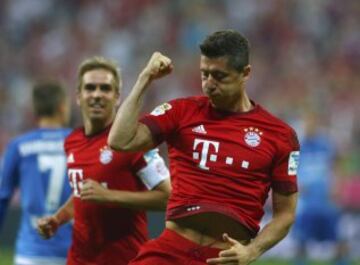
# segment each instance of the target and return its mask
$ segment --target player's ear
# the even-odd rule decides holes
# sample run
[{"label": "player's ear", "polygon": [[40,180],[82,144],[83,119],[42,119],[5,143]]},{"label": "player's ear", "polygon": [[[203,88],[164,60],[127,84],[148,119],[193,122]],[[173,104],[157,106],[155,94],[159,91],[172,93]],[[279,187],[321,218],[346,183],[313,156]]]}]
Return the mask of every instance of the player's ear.
[{"label": "player's ear", "polygon": [[246,65],[248,66],[245,66],[242,72],[243,74],[244,79],[247,80],[249,78],[251,70],[251,65]]}]

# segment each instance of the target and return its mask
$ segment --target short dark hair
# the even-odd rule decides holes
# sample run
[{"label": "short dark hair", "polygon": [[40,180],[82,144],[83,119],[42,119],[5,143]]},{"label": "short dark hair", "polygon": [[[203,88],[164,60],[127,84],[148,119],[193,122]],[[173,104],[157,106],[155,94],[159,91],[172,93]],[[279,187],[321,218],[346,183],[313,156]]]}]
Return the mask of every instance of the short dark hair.
[{"label": "short dark hair", "polygon": [[206,38],[200,45],[201,54],[207,57],[211,58],[224,57],[222,56],[228,57],[228,61],[229,65],[235,69],[240,72],[244,70],[242,69],[249,64],[249,51],[250,47],[249,42],[243,35],[238,32],[234,30],[221,30],[223,31],[218,31],[206,37]]},{"label": "short dark hair", "polygon": [[35,115],[38,117],[48,117],[55,116],[59,109],[59,106],[64,103],[66,98],[66,94],[65,89],[60,82],[54,81],[42,81],[34,85],[32,93],[33,106]]},{"label": "short dark hair", "polygon": [[78,85],[77,87],[79,91],[80,91],[82,84],[82,80],[83,76],[86,72],[98,69],[103,69],[108,71],[111,72],[114,78],[114,85],[116,89],[116,91],[120,92],[121,86],[121,75],[120,70],[118,66],[115,61],[107,59],[101,56],[95,56],[84,60],[80,65],[78,71]]}]

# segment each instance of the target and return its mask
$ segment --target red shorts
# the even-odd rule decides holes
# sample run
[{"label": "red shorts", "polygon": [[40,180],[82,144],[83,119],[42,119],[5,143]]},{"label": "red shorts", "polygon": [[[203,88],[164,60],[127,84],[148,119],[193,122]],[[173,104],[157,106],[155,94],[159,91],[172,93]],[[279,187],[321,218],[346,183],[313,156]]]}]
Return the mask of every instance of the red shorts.
[{"label": "red shorts", "polygon": [[73,243],[68,253],[66,265],[128,265],[129,261],[133,259],[137,254],[140,246],[135,246],[129,243],[123,240],[119,240],[112,244],[108,243],[103,245],[102,249],[92,249],[92,251],[88,249],[84,249],[84,245],[74,244]]},{"label": "red shorts", "polygon": [[161,235],[157,238],[149,241],[142,246],[136,258],[131,261],[128,265],[200,265],[207,264],[206,259],[217,257],[221,249],[208,247],[209,246],[201,246],[183,237],[171,230],[165,229]]}]

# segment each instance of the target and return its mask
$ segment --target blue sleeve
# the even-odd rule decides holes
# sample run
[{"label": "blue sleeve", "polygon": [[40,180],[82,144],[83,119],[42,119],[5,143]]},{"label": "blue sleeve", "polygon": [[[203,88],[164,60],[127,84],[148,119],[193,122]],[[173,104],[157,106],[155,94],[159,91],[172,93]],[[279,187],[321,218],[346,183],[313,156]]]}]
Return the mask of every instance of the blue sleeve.
[{"label": "blue sleeve", "polygon": [[19,155],[17,145],[15,142],[11,142],[7,147],[4,154],[1,165],[0,172],[0,229],[2,224],[5,217],[5,214],[8,203],[10,200],[16,187],[18,186],[19,180]]}]

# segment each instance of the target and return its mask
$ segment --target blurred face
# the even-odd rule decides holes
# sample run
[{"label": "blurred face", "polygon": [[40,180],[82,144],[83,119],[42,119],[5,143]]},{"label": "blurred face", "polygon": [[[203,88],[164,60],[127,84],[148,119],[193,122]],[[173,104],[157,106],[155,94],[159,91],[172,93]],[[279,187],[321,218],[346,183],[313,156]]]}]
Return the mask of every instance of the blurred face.
[{"label": "blurred face", "polygon": [[250,71],[250,66],[246,66],[241,74],[235,69],[229,66],[227,57],[209,58],[202,55],[200,61],[200,66],[202,85],[203,93],[208,96],[213,106],[224,110],[229,109],[237,102],[242,98],[244,91],[244,83],[247,79]]},{"label": "blurred face", "polygon": [[105,127],[112,122],[114,116],[115,110],[116,105],[119,97],[119,94],[114,85],[114,78],[111,72],[104,69],[97,69],[86,72],[83,76],[82,84],[78,93],[77,98],[77,102],[80,106],[83,118],[85,123],[96,124],[104,124]]}]

